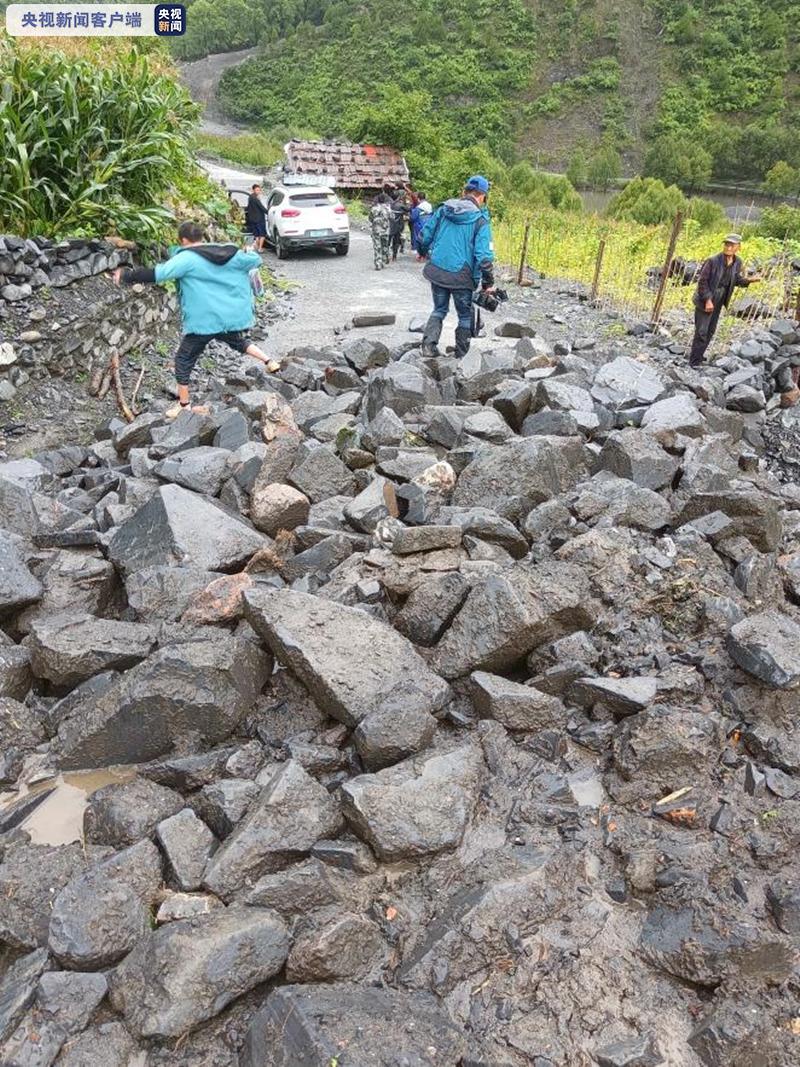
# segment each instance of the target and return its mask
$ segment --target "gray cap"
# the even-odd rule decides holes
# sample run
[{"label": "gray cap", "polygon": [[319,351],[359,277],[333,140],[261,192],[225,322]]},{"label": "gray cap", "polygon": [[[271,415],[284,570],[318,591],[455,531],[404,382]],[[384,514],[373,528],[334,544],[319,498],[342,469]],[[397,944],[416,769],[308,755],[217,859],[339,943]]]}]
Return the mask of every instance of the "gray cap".
[{"label": "gray cap", "polygon": [[731,243],[742,244],[742,236],[737,233],[728,233],[724,239],[724,243]]}]

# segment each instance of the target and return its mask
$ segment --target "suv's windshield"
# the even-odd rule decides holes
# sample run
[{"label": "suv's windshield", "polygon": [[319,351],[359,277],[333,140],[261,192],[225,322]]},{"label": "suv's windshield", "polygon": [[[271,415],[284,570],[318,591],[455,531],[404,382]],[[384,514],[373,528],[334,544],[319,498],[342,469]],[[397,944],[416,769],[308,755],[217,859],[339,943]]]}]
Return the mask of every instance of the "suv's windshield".
[{"label": "suv's windshield", "polygon": [[290,202],[299,207],[324,207],[334,205],[338,203],[338,197],[333,193],[304,193],[290,195]]}]

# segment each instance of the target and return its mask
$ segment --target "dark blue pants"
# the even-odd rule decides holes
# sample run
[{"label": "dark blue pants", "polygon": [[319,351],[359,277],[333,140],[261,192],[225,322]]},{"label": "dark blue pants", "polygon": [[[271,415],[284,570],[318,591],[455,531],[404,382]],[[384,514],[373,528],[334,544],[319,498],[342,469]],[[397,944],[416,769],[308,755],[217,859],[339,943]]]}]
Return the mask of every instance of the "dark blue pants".
[{"label": "dark blue pants", "polygon": [[444,320],[448,313],[451,295],[458,318],[458,325],[462,328],[471,330],[472,324],[472,289],[450,289],[431,283],[431,287],[434,306],[431,316]]}]

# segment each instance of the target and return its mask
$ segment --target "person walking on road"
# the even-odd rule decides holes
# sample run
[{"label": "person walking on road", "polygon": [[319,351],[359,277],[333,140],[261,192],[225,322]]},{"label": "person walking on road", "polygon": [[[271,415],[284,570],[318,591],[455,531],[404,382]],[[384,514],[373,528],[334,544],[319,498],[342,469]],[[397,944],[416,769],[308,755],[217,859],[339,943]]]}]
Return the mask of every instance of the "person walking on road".
[{"label": "person walking on road", "polygon": [[261,185],[254,184],[249,195],[245,211],[246,231],[254,236],[254,246],[256,251],[263,252],[267,235],[267,210],[261,199]]},{"label": "person walking on road", "polygon": [[418,251],[419,244],[423,228],[428,218],[432,212],[432,207],[430,203],[426,198],[424,193],[420,191],[415,194],[415,201],[409,212],[409,221],[411,228],[411,246],[414,251]]},{"label": "person walking on road", "polygon": [[405,244],[404,232],[408,215],[408,209],[403,192],[401,190],[390,205],[391,209],[390,242],[393,262],[397,259],[398,251],[404,251]]},{"label": "person walking on road", "polygon": [[[261,258],[258,252],[240,250],[233,244],[206,243],[203,226],[191,221],[180,224],[178,231],[180,246],[169,259],[153,268],[117,269],[112,276],[116,285],[143,283],[162,284],[173,279],[178,282],[184,333],[175,357],[175,373],[178,386],[178,403],[166,411],[166,417],[171,419],[190,407],[189,386],[192,371],[198,359],[210,341],[217,340],[263,363],[270,372],[278,370],[280,365],[266,356],[262,350],[248,339],[246,332],[254,323],[254,296],[249,272],[261,266]],[[194,407],[195,412],[207,412],[205,407]]]},{"label": "person walking on road", "polygon": [[390,233],[392,216],[391,203],[389,196],[385,193],[380,193],[375,199],[369,214],[370,225],[373,248],[375,270],[381,270],[389,263],[390,253]]},{"label": "person walking on road", "polygon": [[472,300],[474,290],[480,285],[485,292],[494,291],[493,246],[490,218],[486,204],[490,186],[489,182],[483,175],[474,175],[467,180],[461,197],[448,200],[431,215],[423,228],[418,247],[419,254],[429,259],[422,273],[431,285],[433,309],[424,330],[422,350],[427,357],[440,355],[437,345],[448,310],[451,296],[458,317],[455,352],[457,358],[465,356],[469,349],[472,333]]},{"label": "person walking on road", "polygon": [[742,260],[738,254],[743,239],[738,233],[730,233],[724,239],[722,252],[707,259],[702,265],[694,298],[695,312],[694,316],[695,326],[689,359],[690,366],[699,366],[706,362],[705,353],[715,334],[722,308],[727,308],[735,287],[745,287],[762,280],[760,275],[746,276]]}]

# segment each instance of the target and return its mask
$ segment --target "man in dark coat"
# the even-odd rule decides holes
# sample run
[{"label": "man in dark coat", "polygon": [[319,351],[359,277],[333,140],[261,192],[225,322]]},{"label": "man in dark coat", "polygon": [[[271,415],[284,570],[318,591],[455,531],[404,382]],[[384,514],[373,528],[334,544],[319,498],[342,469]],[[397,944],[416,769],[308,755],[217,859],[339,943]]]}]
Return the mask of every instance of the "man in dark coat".
[{"label": "man in dark coat", "polygon": [[255,237],[254,246],[256,251],[263,252],[267,232],[266,223],[267,211],[261,199],[261,188],[258,184],[254,184],[249,195],[245,212],[246,231]]},{"label": "man in dark coat", "polygon": [[731,233],[724,238],[723,251],[705,261],[701,269],[694,298],[695,310],[695,329],[689,358],[690,366],[699,366],[705,363],[705,353],[715,333],[722,308],[728,307],[734,287],[745,287],[762,279],[759,275],[745,276],[743,263],[738,254],[742,239],[739,234]]}]

